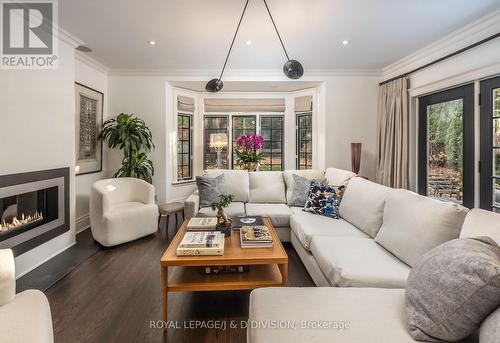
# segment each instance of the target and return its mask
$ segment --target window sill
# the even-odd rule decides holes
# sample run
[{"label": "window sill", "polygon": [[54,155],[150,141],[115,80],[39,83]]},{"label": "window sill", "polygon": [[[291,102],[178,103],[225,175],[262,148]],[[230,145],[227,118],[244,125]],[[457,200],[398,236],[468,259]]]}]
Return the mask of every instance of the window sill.
[{"label": "window sill", "polygon": [[196,180],[192,179],[189,180],[175,181],[171,183],[173,186],[177,186],[189,184],[193,184],[196,183]]}]

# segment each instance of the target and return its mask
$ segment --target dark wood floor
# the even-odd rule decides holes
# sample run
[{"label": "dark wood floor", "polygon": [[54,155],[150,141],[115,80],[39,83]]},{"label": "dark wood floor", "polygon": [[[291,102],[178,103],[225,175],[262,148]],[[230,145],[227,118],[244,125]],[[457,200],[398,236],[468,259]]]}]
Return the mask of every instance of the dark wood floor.
[{"label": "dark wood floor", "polygon": [[[108,249],[102,248],[46,291],[51,306],[56,343],[71,342],[234,342],[246,342],[246,330],[240,327],[221,329],[189,328],[195,320],[225,322],[227,326],[231,320],[238,324],[248,318],[248,308],[249,292],[238,291],[232,292],[169,293],[169,321],[181,328],[169,329],[166,336],[160,328],[151,327],[151,322],[161,321],[161,291],[159,259],[168,245],[169,240],[163,231],[131,243]],[[289,258],[289,286],[315,286],[292,246],[285,245]]]}]

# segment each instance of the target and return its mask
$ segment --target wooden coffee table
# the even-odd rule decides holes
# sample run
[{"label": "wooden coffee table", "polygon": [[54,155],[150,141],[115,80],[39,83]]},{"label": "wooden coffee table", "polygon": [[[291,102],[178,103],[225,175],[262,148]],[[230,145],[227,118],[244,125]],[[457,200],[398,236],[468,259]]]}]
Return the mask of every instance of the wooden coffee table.
[{"label": "wooden coffee table", "polygon": [[[270,229],[274,242],[274,248],[251,248],[241,249],[240,244],[239,230],[233,230],[231,237],[226,237],[224,255],[220,256],[176,256],[176,250],[186,231],[187,221],[184,222],[167,249],[161,259],[162,303],[162,310],[163,320],[167,322],[167,302],[168,292],[189,291],[215,291],[238,290],[251,290],[256,288],[274,286],[286,286],[288,275],[288,257],[269,219],[264,217],[264,224]],[[200,273],[200,267],[207,266],[219,266],[221,265],[233,265],[250,266],[250,270],[242,273],[204,274]],[[168,268],[171,268],[171,276],[168,275]]]}]

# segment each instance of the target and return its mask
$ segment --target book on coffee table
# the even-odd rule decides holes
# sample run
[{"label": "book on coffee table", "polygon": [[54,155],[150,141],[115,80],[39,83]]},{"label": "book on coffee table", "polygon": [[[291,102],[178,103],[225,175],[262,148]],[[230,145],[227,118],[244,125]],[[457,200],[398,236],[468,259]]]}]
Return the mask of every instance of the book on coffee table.
[{"label": "book on coffee table", "polygon": [[264,225],[262,216],[235,216],[231,218],[232,220],[232,228],[235,229],[239,229],[244,226],[260,226]]},{"label": "book on coffee table", "polygon": [[188,223],[187,226],[187,231],[211,231],[215,230],[217,223],[217,218],[213,217],[208,217],[210,218],[191,218]]},{"label": "book on coffee table", "polygon": [[270,231],[266,226],[262,225],[257,225],[255,226],[243,226],[240,231],[240,240],[241,248],[258,248],[273,247],[274,243]]},{"label": "book on coffee table", "polygon": [[224,255],[224,250],[225,240],[224,235],[220,232],[186,232],[183,238],[176,249],[177,256],[209,256]]}]

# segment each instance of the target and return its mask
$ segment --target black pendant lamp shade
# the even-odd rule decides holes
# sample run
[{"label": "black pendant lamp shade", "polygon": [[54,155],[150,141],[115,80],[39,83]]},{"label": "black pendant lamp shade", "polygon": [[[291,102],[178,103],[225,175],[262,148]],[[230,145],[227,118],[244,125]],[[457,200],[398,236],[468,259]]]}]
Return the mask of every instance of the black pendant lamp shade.
[{"label": "black pendant lamp shade", "polygon": [[[286,76],[291,79],[298,79],[302,77],[304,72],[303,66],[296,60],[290,59],[284,45],[268,6],[266,0],[263,0],[276,32],[281,44],[287,60],[283,67],[283,71]],[[249,2],[249,0],[246,0],[246,2],[231,44],[228,52],[219,78],[213,79],[208,82],[205,87],[206,91],[211,92],[218,92],[222,90],[223,86],[222,77],[229,57],[236,37]]]},{"label": "black pendant lamp shade", "polygon": [[303,75],[304,71],[303,67],[300,62],[297,61],[292,59],[286,62],[283,67],[283,71],[286,76],[291,79],[300,79]]},{"label": "black pendant lamp shade", "polygon": [[205,90],[209,92],[218,92],[223,89],[223,82],[219,79],[216,78],[211,80],[206,84]]}]

